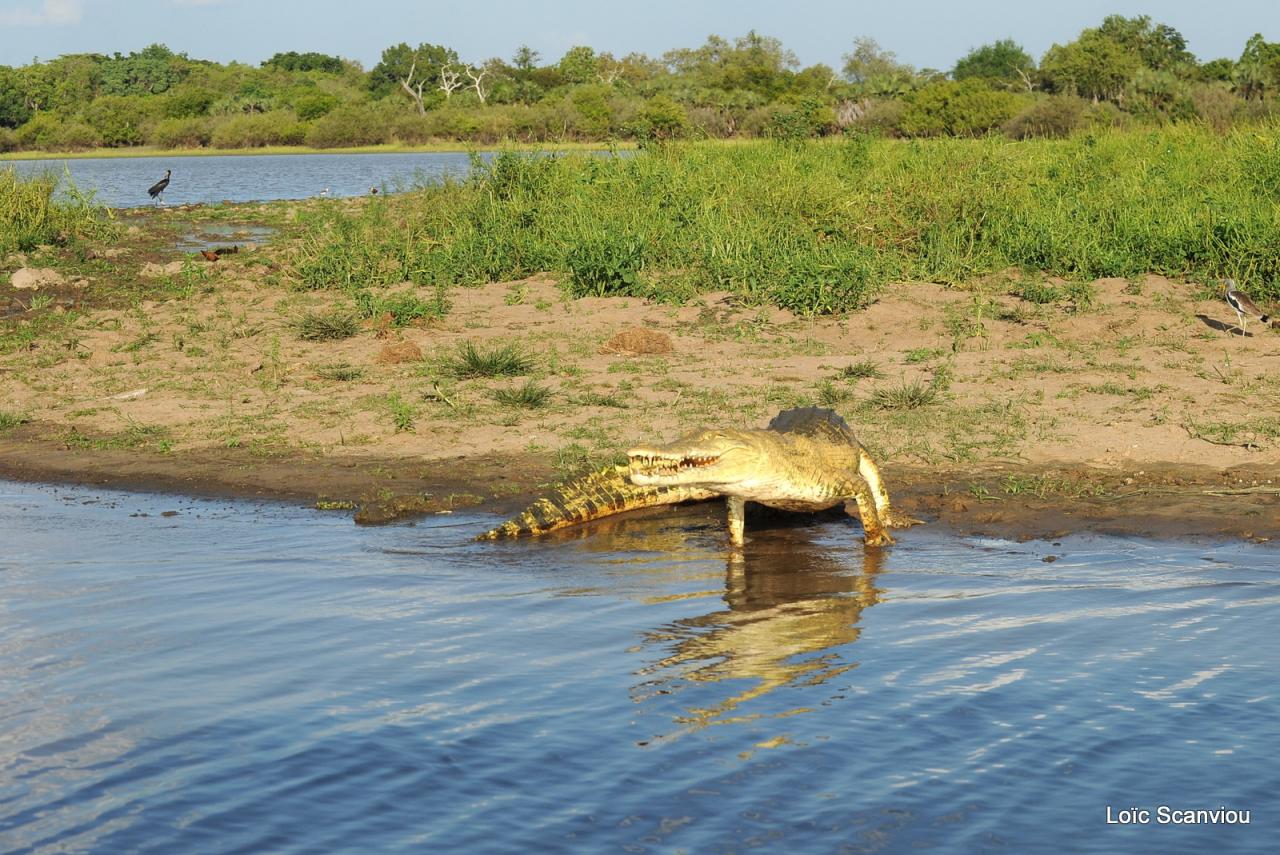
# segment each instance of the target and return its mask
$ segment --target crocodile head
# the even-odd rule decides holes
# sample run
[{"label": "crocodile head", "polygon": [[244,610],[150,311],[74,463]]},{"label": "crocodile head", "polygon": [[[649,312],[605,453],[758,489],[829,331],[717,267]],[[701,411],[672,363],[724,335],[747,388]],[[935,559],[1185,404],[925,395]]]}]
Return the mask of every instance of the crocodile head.
[{"label": "crocodile head", "polygon": [[666,444],[637,446],[627,451],[630,481],[641,486],[697,486],[717,490],[742,484],[761,471],[764,454],[757,436],[760,432],[722,429],[698,431]]}]

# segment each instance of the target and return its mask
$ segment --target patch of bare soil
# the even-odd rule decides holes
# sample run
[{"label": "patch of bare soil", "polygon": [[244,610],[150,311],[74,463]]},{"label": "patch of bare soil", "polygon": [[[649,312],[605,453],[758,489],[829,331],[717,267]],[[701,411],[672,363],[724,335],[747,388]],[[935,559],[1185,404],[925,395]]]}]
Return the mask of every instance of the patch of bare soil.
[{"label": "patch of bare soil", "polygon": [[[763,426],[780,408],[814,404],[840,410],[884,466],[891,488],[916,515],[968,530],[1034,537],[1081,530],[1274,537],[1280,527],[1280,391],[1274,387],[1280,336],[1258,323],[1241,336],[1228,307],[1201,287],[1154,277],[1093,282],[1092,299],[1032,303],[998,278],[962,290],[928,283],[901,283],[863,312],[840,318],[800,319],[780,309],[742,306],[725,293],[679,308],[628,298],[565,299],[548,278],[451,291],[452,310],[444,320],[398,330],[404,359],[385,359],[376,323],[346,341],[308,342],[293,334],[291,321],[304,311],[349,307],[339,294],[293,292],[267,276],[270,268],[243,255],[208,266],[184,296],[86,312],[70,326],[0,357],[0,411],[28,421],[0,438],[0,475],[179,490],[375,502],[428,496],[407,510],[428,511],[470,505],[507,512],[551,480],[609,461],[640,439],[670,438],[702,425]],[[513,344],[533,359],[528,380],[549,392],[541,405],[520,406],[497,394],[527,378],[457,379],[447,365],[462,341],[484,349]]]}]

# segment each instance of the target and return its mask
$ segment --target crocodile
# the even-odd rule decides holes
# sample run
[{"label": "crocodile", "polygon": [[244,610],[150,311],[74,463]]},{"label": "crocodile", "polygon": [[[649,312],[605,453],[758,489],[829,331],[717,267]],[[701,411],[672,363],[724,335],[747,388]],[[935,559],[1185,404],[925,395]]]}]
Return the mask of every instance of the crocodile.
[{"label": "crocodile", "polygon": [[883,546],[894,542],[887,529],[919,523],[893,508],[875,462],[858,441],[846,422],[831,409],[800,408],[781,411],[765,429],[733,429],[699,430],[667,444],[640,445],[627,451],[628,465],[613,465],[566,483],[512,519],[476,538],[480,540],[543,534],[575,524],[639,508],[726,497],[730,542],[740,548],[744,543],[746,501],[790,511],[822,511],[842,504],[847,513],[861,518],[866,546]]}]

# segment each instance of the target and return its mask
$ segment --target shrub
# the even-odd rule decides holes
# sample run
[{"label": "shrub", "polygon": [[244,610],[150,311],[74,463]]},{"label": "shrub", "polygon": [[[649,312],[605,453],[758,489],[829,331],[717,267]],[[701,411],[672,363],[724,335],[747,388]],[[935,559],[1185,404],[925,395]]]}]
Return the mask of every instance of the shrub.
[{"label": "shrub", "polygon": [[214,148],[252,148],[279,145],[299,145],[304,142],[306,127],[298,122],[295,115],[289,111],[274,111],[266,113],[237,115],[222,121],[214,127],[210,141]]},{"label": "shrub", "polygon": [[70,151],[87,149],[101,144],[101,137],[93,128],[81,122],[73,121],[65,121],[49,113],[40,113],[16,131],[16,137],[19,147],[27,150]]},{"label": "shrub", "polygon": [[1057,138],[1068,136],[1082,125],[1084,120],[1084,102],[1077,97],[1055,95],[1040,99],[1027,106],[1003,124],[1003,133],[1014,139],[1024,139],[1036,137]]},{"label": "shrub", "polygon": [[679,138],[685,134],[690,123],[685,108],[665,95],[657,95],[647,101],[630,129],[638,139],[657,141]]},{"label": "shrub", "polygon": [[212,138],[212,124],[210,120],[201,118],[171,118],[159,121],[151,130],[149,142],[153,145],[165,148],[200,148],[208,145]]},{"label": "shrub", "polygon": [[346,310],[317,311],[309,309],[291,322],[294,332],[300,339],[308,341],[328,341],[349,338],[357,334],[359,327],[358,320]]},{"label": "shrub", "polygon": [[389,137],[386,127],[371,109],[357,106],[349,106],[336,109],[316,121],[305,135],[306,144],[318,148],[350,147],[385,143]]},{"label": "shrub", "polygon": [[84,116],[87,123],[98,133],[102,145],[109,147],[134,146],[139,145],[144,141],[146,127],[150,121],[148,105],[143,98],[136,96],[107,96],[97,97],[84,108]]},{"label": "shrub", "polygon": [[340,104],[339,99],[333,94],[322,92],[312,92],[294,99],[293,108],[299,119],[303,121],[311,121],[328,114]]},{"label": "shrub", "polygon": [[993,89],[983,82],[971,79],[963,82],[947,81],[932,83],[909,96],[901,122],[902,131],[911,136],[934,136],[938,135],[969,136],[980,135],[1004,123],[1016,112],[1020,99],[1011,93]]},{"label": "shrub", "polygon": [[217,99],[217,94],[204,88],[180,86],[173,89],[160,100],[160,115],[166,118],[182,119],[206,116]]}]

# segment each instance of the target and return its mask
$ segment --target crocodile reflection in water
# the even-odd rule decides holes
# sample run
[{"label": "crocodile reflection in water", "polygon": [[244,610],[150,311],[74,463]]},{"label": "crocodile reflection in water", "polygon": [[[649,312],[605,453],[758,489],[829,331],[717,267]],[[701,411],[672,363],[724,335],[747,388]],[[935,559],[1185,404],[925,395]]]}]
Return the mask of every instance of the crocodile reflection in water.
[{"label": "crocodile reflection in water", "polygon": [[[685,732],[713,725],[792,715],[809,711],[807,707],[762,712],[752,711],[762,699],[779,689],[824,684],[855,667],[841,648],[858,639],[863,610],[881,600],[874,582],[886,557],[884,550],[833,550],[815,542],[800,529],[814,525],[815,516],[760,510],[752,527],[764,520],[751,552],[733,552],[715,589],[645,598],[663,602],[713,598],[728,607],[645,631],[641,647],[661,657],[637,672],[644,680],[631,690],[636,701],[650,703],[660,696],[717,691],[709,684],[749,681],[749,686],[709,704],[688,707],[675,719]],[[575,541],[588,551],[618,555],[617,566],[653,566],[649,561],[621,555],[638,551],[665,555],[665,563],[704,560],[710,553],[693,547],[692,533],[701,529],[710,540],[719,538],[721,509],[703,504],[675,514],[668,508],[601,520],[590,529],[568,528],[551,535],[554,541]]]},{"label": "crocodile reflection in water", "polygon": [[[690,706],[676,721],[691,731],[712,725],[754,720],[764,716],[781,717],[809,711],[808,707],[753,712],[759,700],[779,689],[825,684],[857,666],[842,649],[858,639],[863,610],[879,601],[881,592],[874,584],[884,555],[874,550],[861,553],[861,567],[845,553],[827,551],[781,532],[775,543],[758,543],[756,550],[728,561],[722,598],[728,608],[675,622],[645,634],[644,647],[669,649],[667,654],[639,673],[648,679],[634,690],[638,699],[695,690],[695,684],[721,683],[731,692],[713,703]],[[748,681],[751,685],[735,691],[737,681]]]}]

